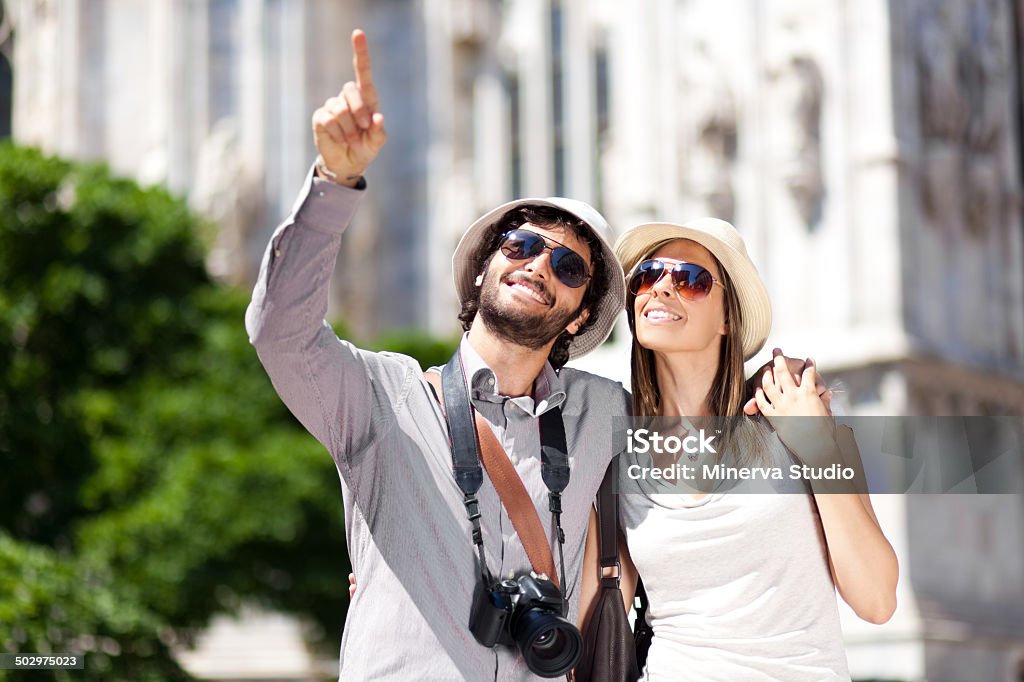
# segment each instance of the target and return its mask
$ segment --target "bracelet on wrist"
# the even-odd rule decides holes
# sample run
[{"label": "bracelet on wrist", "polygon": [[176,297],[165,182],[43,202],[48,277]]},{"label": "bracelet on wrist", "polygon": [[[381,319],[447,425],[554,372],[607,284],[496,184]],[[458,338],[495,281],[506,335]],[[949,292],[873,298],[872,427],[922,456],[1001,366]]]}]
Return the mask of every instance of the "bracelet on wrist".
[{"label": "bracelet on wrist", "polygon": [[318,172],[325,177],[333,181],[337,181],[338,177],[337,174],[332,171],[327,167],[322,155],[318,154],[316,158],[315,165]]},{"label": "bracelet on wrist", "polygon": [[336,183],[340,183],[344,181],[349,181],[361,179],[362,174],[358,174],[347,176],[342,179],[339,179],[339,175],[328,168],[322,155],[318,154],[315,163],[315,167],[320,174],[325,177]]}]

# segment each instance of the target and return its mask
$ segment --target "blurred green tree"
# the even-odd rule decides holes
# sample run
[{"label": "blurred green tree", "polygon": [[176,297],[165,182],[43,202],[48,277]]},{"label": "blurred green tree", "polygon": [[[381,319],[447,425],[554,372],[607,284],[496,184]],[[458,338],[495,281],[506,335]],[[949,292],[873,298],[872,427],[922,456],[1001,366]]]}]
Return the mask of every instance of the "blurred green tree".
[{"label": "blurred green tree", "polygon": [[[312,624],[310,639],[334,652],[347,608],[347,565],[337,472],[321,446],[305,433],[276,396],[247,340],[242,320],[248,295],[215,285],[205,273],[199,223],[182,201],[163,191],[112,177],[103,166],[75,164],[5,143],[0,146],[0,581],[0,652],[87,652],[86,670],[52,674],[57,680],[187,680],[169,653],[174,643],[187,643],[214,616],[250,602],[296,614]],[[426,365],[445,361],[456,343],[405,334],[373,345],[411,354]]]}]

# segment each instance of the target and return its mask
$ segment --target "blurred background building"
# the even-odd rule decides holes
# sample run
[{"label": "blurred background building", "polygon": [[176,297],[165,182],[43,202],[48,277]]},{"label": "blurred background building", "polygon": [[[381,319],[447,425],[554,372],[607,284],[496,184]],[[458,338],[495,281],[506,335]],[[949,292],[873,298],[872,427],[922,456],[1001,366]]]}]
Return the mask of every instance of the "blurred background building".
[{"label": "blurred background building", "polygon": [[[209,269],[225,281],[251,287],[267,237],[289,210],[313,158],[309,115],[352,77],[349,34],[357,26],[368,32],[389,142],[370,172],[370,191],[339,257],[332,308],[363,339],[391,328],[417,328],[448,335],[457,329],[449,258],[464,227],[493,206],[520,196],[568,195],[597,205],[619,232],[640,221],[712,214],[739,227],[772,295],[776,322],[770,342],[792,355],[814,355],[825,373],[842,383],[841,407],[852,414],[1024,415],[1024,243],[1022,227],[1024,0],[646,0],[630,5],[598,0],[7,0],[0,25],[0,134],[76,159],[105,159],[116,171],[185,195],[211,222]],[[857,679],[1024,681],[1024,508],[1019,496],[876,496],[878,514],[901,559],[900,608],[891,623],[872,627],[843,612],[851,669]],[[221,625],[187,664],[206,678],[247,679],[269,674],[217,660],[218,652],[240,646],[245,629]],[[587,369],[628,381],[628,331],[622,323],[610,343],[578,364]],[[272,673],[275,679],[302,679],[315,664],[288,650],[292,663]]]}]

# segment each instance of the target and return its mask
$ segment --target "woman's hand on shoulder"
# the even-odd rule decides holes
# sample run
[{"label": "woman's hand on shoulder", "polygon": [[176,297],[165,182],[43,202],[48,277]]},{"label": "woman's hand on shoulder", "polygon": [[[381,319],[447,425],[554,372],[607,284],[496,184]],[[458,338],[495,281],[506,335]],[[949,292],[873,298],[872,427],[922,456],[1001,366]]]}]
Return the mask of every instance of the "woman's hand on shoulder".
[{"label": "woman's hand on shoulder", "polygon": [[756,390],[767,379],[774,381],[773,373],[777,371],[778,364],[781,360],[788,369],[795,385],[808,386],[805,375],[808,368],[813,366],[813,384],[815,388],[815,392],[824,403],[826,411],[831,415],[831,401],[833,394],[827,387],[823,378],[812,361],[785,356],[781,348],[774,348],[772,352],[772,359],[756,371],[746,382],[746,391],[749,398],[743,407],[743,413],[752,417],[760,412],[756,398]]},{"label": "woman's hand on shoulder", "polygon": [[773,360],[771,370],[763,373],[760,386],[755,389],[755,400],[760,410],[766,417],[813,416],[831,416],[826,404],[819,395],[815,385],[816,367],[812,359],[807,360],[798,384],[790,372],[785,357],[778,354]]},{"label": "woman's hand on shoulder", "polygon": [[815,380],[817,374],[814,360],[808,359],[798,384],[794,379],[783,356],[779,355],[774,358],[772,369],[763,374],[761,385],[755,391],[754,399],[760,412],[765,416],[784,444],[793,452],[808,464],[828,464],[822,461],[835,452],[835,423],[826,401],[818,393]]}]

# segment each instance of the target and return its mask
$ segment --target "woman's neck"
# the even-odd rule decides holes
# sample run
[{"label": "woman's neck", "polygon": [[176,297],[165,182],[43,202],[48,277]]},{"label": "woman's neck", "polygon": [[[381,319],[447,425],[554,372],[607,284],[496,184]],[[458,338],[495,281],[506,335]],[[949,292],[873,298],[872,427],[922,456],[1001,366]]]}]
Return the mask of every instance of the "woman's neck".
[{"label": "woman's neck", "polygon": [[655,370],[661,402],[661,416],[705,416],[711,413],[708,398],[718,370],[720,351],[716,344],[705,352],[655,353]]}]

